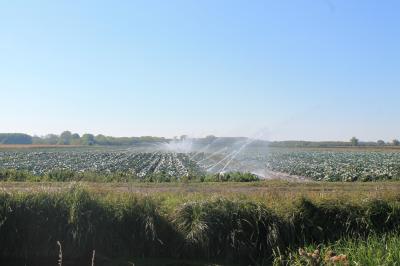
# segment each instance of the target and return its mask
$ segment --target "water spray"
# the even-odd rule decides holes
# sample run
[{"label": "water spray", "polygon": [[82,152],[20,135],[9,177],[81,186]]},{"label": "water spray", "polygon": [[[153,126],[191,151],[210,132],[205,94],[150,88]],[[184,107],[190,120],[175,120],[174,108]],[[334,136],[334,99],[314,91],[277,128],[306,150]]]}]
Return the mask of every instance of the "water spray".
[{"label": "water spray", "polygon": [[230,159],[225,165],[222,169],[221,172],[224,172],[225,170],[229,165],[243,149],[255,140],[253,139],[251,139],[249,140],[239,148],[235,154]]},{"label": "water spray", "polygon": [[214,168],[218,165],[220,164],[231,157],[232,156],[238,151],[236,150],[230,153],[221,160],[219,161],[215,164],[208,168],[207,171],[209,171]]},{"label": "water spray", "polygon": [[207,160],[220,153],[227,149],[227,147],[225,147],[213,153],[207,157],[197,162],[198,163],[200,163]]}]

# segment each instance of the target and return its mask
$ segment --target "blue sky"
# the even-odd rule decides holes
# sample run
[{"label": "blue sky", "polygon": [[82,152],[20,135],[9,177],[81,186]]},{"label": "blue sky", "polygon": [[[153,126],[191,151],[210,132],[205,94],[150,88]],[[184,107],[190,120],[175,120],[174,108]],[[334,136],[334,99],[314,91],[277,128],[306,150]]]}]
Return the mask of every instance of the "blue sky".
[{"label": "blue sky", "polygon": [[326,0],[224,1],[220,0],[200,1],[3,1],[0,5],[0,93],[1,100],[0,132],[23,132],[34,134],[59,133],[66,129],[80,133],[88,132],[119,136],[155,135],[168,137],[184,134],[198,136],[210,134],[233,136],[253,136],[260,132],[268,139],[346,140],[354,135],[365,140],[400,138],[400,85],[400,1],[394,0],[372,1]]}]

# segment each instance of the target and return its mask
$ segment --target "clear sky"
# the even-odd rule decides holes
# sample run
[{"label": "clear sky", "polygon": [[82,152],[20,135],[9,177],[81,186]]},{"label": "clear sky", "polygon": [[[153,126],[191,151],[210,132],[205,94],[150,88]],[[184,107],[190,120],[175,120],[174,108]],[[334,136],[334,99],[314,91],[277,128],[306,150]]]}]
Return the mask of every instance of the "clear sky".
[{"label": "clear sky", "polygon": [[153,135],[169,137],[184,134],[199,136],[208,134],[252,136],[261,130],[268,139],[347,140],[354,135],[364,140],[391,139],[400,137],[400,0],[287,0],[237,1],[233,0],[131,1],[97,1],[1,1],[0,6],[0,132],[23,132],[33,134],[59,133],[66,129],[76,132],[125,136]]}]

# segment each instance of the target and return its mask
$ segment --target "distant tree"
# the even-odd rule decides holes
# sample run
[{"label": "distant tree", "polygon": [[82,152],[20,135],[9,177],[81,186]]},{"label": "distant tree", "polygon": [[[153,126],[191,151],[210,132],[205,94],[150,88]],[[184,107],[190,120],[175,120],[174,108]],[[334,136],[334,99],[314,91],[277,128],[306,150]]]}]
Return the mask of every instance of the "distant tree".
[{"label": "distant tree", "polygon": [[392,142],[393,145],[395,146],[399,146],[400,145],[400,141],[398,139],[394,139]]},{"label": "distant tree", "polygon": [[44,144],[48,144],[53,145],[58,143],[59,139],[59,137],[57,135],[53,134],[49,134],[45,136],[44,139]]},{"label": "distant tree", "polygon": [[84,134],[83,136],[82,134],[81,140],[81,144],[84,145],[94,145],[95,143],[95,139],[94,135],[90,134]]},{"label": "distant tree", "polygon": [[213,135],[209,135],[204,138],[206,144],[207,143],[209,145],[214,142],[217,138],[217,137]]},{"label": "distant tree", "polygon": [[74,133],[73,135],[72,133],[71,140],[70,144],[75,145],[79,145],[80,143],[80,135],[76,133]]},{"label": "distant tree", "polygon": [[180,140],[184,140],[188,138],[188,136],[186,135],[181,135],[180,138]]},{"label": "distant tree", "polygon": [[37,136],[36,135],[32,137],[32,144],[45,144],[45,141],[43,137]]},{"label": "distant tree", "polygon": [[62,132],[59,138],[58,144],[64,145],[68,145],[71,144],[72,134],[70,131],[65,131],[63,132]]},{"label": "distant tree", "polygon": [[377,143],[379,146],[384,146],[385,144],[386,143],[382,140],[378,140]]},{"label": "distant tree", "polygon": [[29,135],[21,133],[0,133],[0,144],[32,144],[32,137]]},{"label": "distant tree", "polygon": [[101,134],[95,136],[95,140],[96,144],[101,145],[106,145],[110,144],[109,138]]},{"label": "distant tree", "polygon": [[359,141],[356,137],[352,137],[350,141],[352,146],[358,146],[359,142]]}]

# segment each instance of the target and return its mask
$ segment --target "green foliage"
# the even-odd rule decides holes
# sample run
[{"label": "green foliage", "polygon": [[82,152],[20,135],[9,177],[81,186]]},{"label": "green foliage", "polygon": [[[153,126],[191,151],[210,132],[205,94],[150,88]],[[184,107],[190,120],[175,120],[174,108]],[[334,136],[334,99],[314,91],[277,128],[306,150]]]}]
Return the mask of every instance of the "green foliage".
[{"label": "green foliage", "polygon": [[241,173],[239,172],[222,174],[208,175],[207,176],[197,175],[174,176],[164,172],[154,173],[140,177],[135,174],[124,171],[120,171],[105,173],[99,173],[88,171],[81,172],[66,170],[56,170],[50,171],[42,175],[35,175],[30,172],[11,169],[0,169],[0,181],[33,181],[38,182],[42,181],[61,182],[81,181],[90,182],[130,182],[134,181],[139,182],[153,182],[157,183],[168,182],[252,182],[259,181],[258,177],[249,173]]},{"label": "green foliage", "polygon": [[23,258],[52,257],[56,254],[56,241],[61,241],[65,258],[79,258],[91,253],[95,249],[100,253],[112,256],[150,256],[154,253],[163,254],[168,247],[162,244],[173,231],[168,228],[164,219],[157,211],[157,205],[153,200],[146,198],[127,197],[104,200],[93,196],[79,186],[72,186],[70,191],[59,194],[48,194],[44,193],[12,195],[0,194],[0,244],[0,253],[2,258],[9,257]]},{"label": "green foliage", "polygon": [[0,133],[0,144],[32,144],[32,137],[26,134],[20,133]]},{"label": "green foliage", "polygon": [[350,140],[351,145],[354,146],[358,146],[359,142],[359,141],[356,137],[352,137]]},{"label": "green foliage", "polygon": [[[217,198],[179,203],[174,207],[168,207],[159,197],[134,196],[127,194],[91,194],[79,184],[74,184],[69,190],[62,192],[12,193],[0,192],[0,258],[22,258],[26,264],[35,257],[46,257],[57,258],[56,240],[62,242],[64,258],[69,259],[87,257],[94,250],[99,254],[110,258],[121,257],[156,257],[210,259],[220,259],[243,265],[270,265],[275,260],[295,262],[296,254],[288,255],[285,251],[295,250],[299,247],[310,246],[314,243],[337,243],[333,250],[345,252],[345,247],[349,247],[348,255],[356,262],[367,250],[368,245],[375,245],[379,260],[374,259],[376,265],[387,265],[376,262],[388,263],[392,260],[383,257],[383,248],[374,239],[374,235],[399,232],[400,207],[398,202],[375,201],[364,202],[359,205],[325,201],[318,203],[305,199],[298,203],[297,208],[288,210],[284,215],[279,215],[261,203],[241,199],[231,200],[223,198]],[[394,247],[398,240],[385,237],[383,242]],[[390,253],[390,257],[393,261],[398,255]],[[361,249],[355,248],[361,243]],[[366,239],[365,245],[360,240]],[[356,240],[345,240],[351,238]]]},{"label": "green foliage", "polygon": [[138,144],[155,143],[162,142],[166,140],[163,138],[149,136],[135,137],[119,137],[105,136],[100,134],[94,137],[94,144],[101,145],[112,145],[116,146],[121,145],[134,145]]},{"label": "green foliage", "polygon": [[300,244],[313,242],[316,243],[321,243],[329,241],[333,241],[345,236],[365,236],[371,233],[378,233],[394,231],[398,231],[400,224],[400,210],[399,205],[395,204],[392,205],[385,201],[377,200],[363,202],[357,205],[339,201],[324,201],[318,204],[314,203],[307,199],[302,199],[298,204],[290,219],[290,223],[297,232],[295,235],[298,239],[291,241]]},{"label": "green foliage", "polygon": [[96,136],[92,134],[83,134],[82,137],[76,133],[72,133],[69,131],[64,131],[59,135],[53,134],[49,134],[43,137],[36,136],[32,137],[26,134],[16,133],[0,133],[0,144],[27,144],[66,145],[113,145],[117,146],[124,145],[133,145],[165,142],[167,139],[160,137],[146,136],[136,137],[119,137],[105,136],[100,134]]},{"label": "green foliage", "polygon": [[309,245],[304,248],[306,253],[312,253],[319,248],[322,260],[318,264],[313,264],[308,260],[301,256],[297,250],[288,251],[286,254],[276,254],[273,265],[280,266],[290,265],[297,266],[304,266],[311,265],[320,266],[347,265],[338,263],[334,264],[330,262],[326,259],[328,254],[336,253],[338,255],[345,255],[350,265],[377,266],[375,265],[386,266],[398,265],[400,258],[399,250],[400,244],[400,236],[396,233],[390,233],[381,235],[373,234],[367,237],[344,238],[332,243],[324,244],[317,246],[314,244]]},{"label": "green foliage", "polygon": [[272,248],[280,246],[280,228],[281,226],[279,218],[264,206],[258,203],[242,201],[231,201],[223,199],[187,203],[178,209],[175,215],[174,223],[186,241],[184,248],[186,254],[198,254],[199,250],[206,257],[245,258],[253,263],[262,261],[272,255]]},{"label": "green foliage", "polygon": [[284,148],[322,148],[343,147],[359,146],[366,147],[372,147],[381,145],[381,142],[370,142],[360,141],[356,138],[352,139],[351,140],[347,142],[343,141],[277,141],[269,142],[269,147]]},{"label": "green foliage", "polygon": [[72,140],[72,133],[69,131],[64,131],[64,133],[63,131],[59,137],[59,139],[58,144],[65,145],[70,145]]},{"label": "green foliage", "polygon": [[40,143],[36,143],[39,144],[47,144],[54,145],[58,143],[59,141],[59,137],[57,135],[53,134],[49,134],[45,136]]},{"label": "green foliage", "polygon": [[94,135],[90,134],[83,134],[81,138],[81,144],[84,145],[94,145],[95,143],[95,139]]},{"label": "green foliage", "polygon": [[226,172],[228,173],[224,173],[210,174],[206,175],[202,181],[209,182],[253,182],[260,181],[259,177],[251,173],[245,172]]},{"label": "green foliage", "polygon": [[277,151],[268,155],[266,159],[267,163],[267,168],[273,171],[287,173],[292,175],[305,176],[315,180],[328,181],[365,181],[388,180],[396,180],[400,179],[400,153],[390,152],[375,152],[369,151],[365,152],[361,151],[356,152],[344,151],[316,151],[308,150],[292,151]]},{"label": "green foliage", "polygon": [[385,145],[385,141],[381,140],[378,140],[377,143],[378,146],[384,146]]}]

